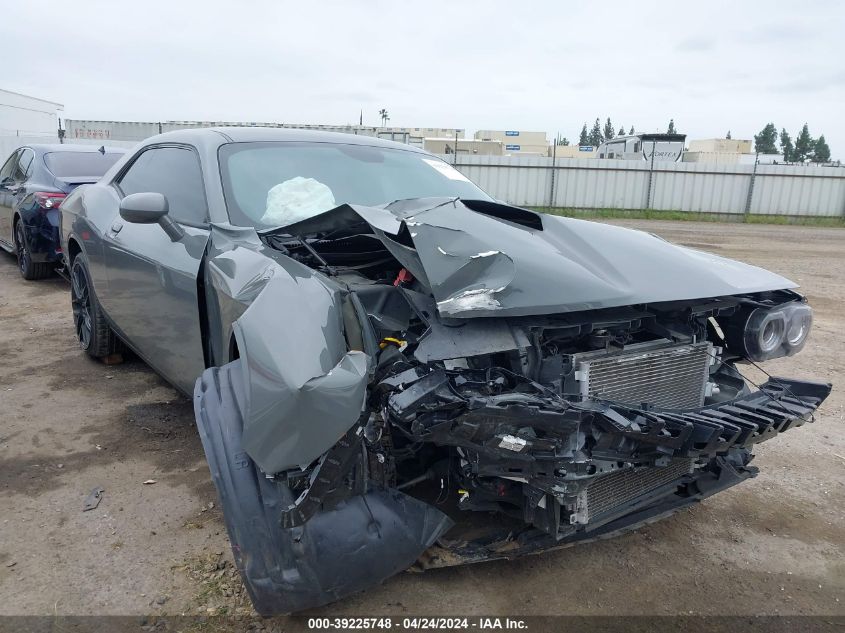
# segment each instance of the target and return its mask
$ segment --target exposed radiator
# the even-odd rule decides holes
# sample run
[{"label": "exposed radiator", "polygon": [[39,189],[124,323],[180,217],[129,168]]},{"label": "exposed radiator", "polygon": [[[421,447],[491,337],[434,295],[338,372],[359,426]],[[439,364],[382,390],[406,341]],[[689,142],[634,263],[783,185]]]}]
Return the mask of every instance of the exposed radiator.
[{"label": "exposed radiator", "polygon": [[591,352],[574,355],[573,361],[582,396],[639,406],[645,403],[664,408],[679,409],[701,407],[704,403],[713,349],[709,341],[691,344],[649,343],[630,346],[622,353]]},{"label": "exposed radiator", "polygon": [[650,467],[639,470],[622,470],[597,477],[580,493],[577,502],[577,511],[574,515],[573,522],[584,524],[595,520],[599,517],[679,479],[692,471],[692,459],[681,458],[673,460],[664,467]]}]

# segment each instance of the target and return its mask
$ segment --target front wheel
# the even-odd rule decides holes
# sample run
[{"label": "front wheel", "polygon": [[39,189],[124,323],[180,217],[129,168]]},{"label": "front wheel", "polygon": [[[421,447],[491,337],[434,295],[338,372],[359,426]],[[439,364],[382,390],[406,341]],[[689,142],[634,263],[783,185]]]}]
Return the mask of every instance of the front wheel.
[{"label": "front wheel", "polygon": [[24,229],[22,220],[18,220],[15,225],[15,245],[19,269],[24,279],[29,280],[36,280],[45,278],[51,275],[53,271],[54,265],[48,262],[33,262],[25,236]]},{"label": "front wheel", "polygon": [[76,336],[81,348],[92,357],[99,358],[120,352],[120,343],[106,321],[93,290],[84,255],[80,254],[74,258],[71,267],[71,297],[74,323]]},{"label": "front wheel", "polygon": [[300,492],[291,490],[283,478],[268,478],[249,457],[241,444],[244,421],[242,405],[250,386],[244,381],[243,360],[238,359],[226,365],[205,370],[196,384],[194,395],[195,414],[199,433],[222,508],[235,561],[256,611],[263,616],[285,614],[323,605],[378,584],[409,567],[443,534],[452,526],[452,521],[436,508],[394,489],[383,489],[373,486],[365,494],[352,494],[344,500],[326,504],[302,524],[294,527],[282,527],[282,513],[293,504]]}]

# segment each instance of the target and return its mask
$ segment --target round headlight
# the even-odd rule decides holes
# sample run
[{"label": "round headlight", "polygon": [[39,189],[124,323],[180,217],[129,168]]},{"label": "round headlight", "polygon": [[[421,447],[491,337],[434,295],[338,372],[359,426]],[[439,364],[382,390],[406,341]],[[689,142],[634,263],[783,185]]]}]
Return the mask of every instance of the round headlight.
[{"label": "round headlight", "polygon": [[793,301],[770,308],[762,307],[751,309],[744,321],[738,320],[727,324],[725,332],[728,345],[742,354],[746,358],[753,361],[762,361],[774,358],[793,355],[803,348],[812,325],[812,309],[805,303]]},{"label": "round headlight", "polygon": [[804,345],[807,339],[812,326],[813,317],[812,310],[807,304],[789,304],[784,310],[788,323],[785,339],[785,344],[789,349],[788,354],[793,354],[800,350]]},{"label": "round headlight", "polygon": [[746,323],[743,337],[746,354],[749,359],[759,361],[774,357],[783,355],[782,347],[787,328],[787,321],[782,311],[763,308],[757,308],[752,311]]},{"label": "round headlight", "polygon": [[784,331],[786,327],[785,321],[780,314],[770,314],[768,318],[763,322],[757,334],[759,350],[766,355],[770,354],[782,344],[784,336]]},{"label": "round headlight", "polygon": [[813,325],[813,310],[807,304],[800,301],[790,301],[776,306],[756,308],[746,305],[724,321],[719,321],[729,350],[752,361],[759,361],[797,354],[804,347]]}]

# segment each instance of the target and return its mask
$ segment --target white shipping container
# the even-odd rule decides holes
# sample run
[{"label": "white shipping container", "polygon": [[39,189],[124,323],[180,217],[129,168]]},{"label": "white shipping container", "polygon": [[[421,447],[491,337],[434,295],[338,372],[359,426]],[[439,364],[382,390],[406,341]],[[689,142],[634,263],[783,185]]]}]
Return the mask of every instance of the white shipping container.
[{"label": "white shipping container", "polygon": [[45,136],[56,137],[58,129],[58,113],[64,110],[64,105],[6,90],[0,89],[0,136]]}]

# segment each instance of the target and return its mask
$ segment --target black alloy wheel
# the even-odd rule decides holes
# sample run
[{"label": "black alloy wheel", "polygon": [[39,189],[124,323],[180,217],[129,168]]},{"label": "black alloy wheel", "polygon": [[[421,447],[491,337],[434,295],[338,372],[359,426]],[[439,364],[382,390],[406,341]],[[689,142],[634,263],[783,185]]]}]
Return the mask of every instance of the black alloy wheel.
[{"label": "black alloy wheel", "polygon": [[85,268],[80,264],[72,267],[71,276],[71,298],[74,324],[77,338],[82,349],[87,351],[91,347],[92,327],[92,310],[90,289]]}]

